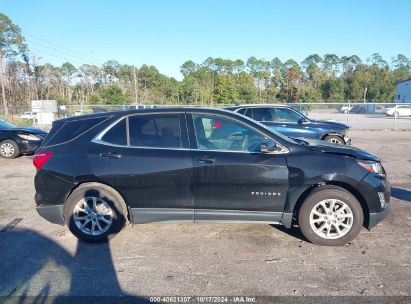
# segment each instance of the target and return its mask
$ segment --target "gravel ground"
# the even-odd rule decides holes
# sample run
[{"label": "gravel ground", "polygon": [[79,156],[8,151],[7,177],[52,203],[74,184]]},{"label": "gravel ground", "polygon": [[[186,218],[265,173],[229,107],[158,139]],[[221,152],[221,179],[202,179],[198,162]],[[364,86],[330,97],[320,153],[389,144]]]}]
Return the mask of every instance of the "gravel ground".
[{"label": "gravel ground", "polygon": [[13,160],[0,159],[0,295],[109,295],[113,296],[188,295],[351,295],[377,295],[410,296],[411,285],[411,132],[369,131],[353,131],[351,135],[355,145],[373,152],[382,158],[393,187],[393,196],[390,215],[371,231],[363,230],[356,240],[343,247],[324,247],[312,245],[305,240],[297,229],[288,230],[279,226],[247,224],[158,224],[129,226],[108,244],[92,245],[79,242],[63,227],[51,224],[39,217],[35,211],[33,200],[34,193],[33,178],[35,173],[30,157],[23,157]]}]

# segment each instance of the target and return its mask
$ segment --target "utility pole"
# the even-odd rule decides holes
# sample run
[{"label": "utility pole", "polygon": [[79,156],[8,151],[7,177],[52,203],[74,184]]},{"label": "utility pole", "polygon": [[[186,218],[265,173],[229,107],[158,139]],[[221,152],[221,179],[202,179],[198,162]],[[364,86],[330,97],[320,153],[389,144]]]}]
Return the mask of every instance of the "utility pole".
[{"label": "utility pole", "polygon": [[134,87],[135,103],[136,105],[139,104],[138,99],[138,83],[137,85],[138,77],[136,71],[136,69],[133,65],[133,73]]},{"label": "utility pole", "polygon": [[366,103],[366,99],[367,87],[365,87],[364,92],[363,102]]},{"label": "utility pole", "polygon": [[146,102],[147,92],[147,84],[145,79],[144,81],[144,93],[143,104],[147,103]]},{"label": "utility pole", "polygon": [[8,110],[6,98],[4,80],[3,63],[3,55],[0,49],[0,82],[2,93],[2,99],[4,110],[4,114],[7,118],[8,114]]}]

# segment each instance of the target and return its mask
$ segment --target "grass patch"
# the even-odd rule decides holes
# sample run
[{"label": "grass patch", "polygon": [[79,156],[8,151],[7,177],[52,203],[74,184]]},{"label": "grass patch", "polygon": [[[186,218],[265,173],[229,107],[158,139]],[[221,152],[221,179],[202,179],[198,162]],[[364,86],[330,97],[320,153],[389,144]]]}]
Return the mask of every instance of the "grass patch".
[{"label": "grass patch", "polygon": [[7,117],[4,115],[0,115],[0,120],[4,120],[9,122],[19,127],[33,127],[33,120],[23,119],[17,115],[8,115]]}]

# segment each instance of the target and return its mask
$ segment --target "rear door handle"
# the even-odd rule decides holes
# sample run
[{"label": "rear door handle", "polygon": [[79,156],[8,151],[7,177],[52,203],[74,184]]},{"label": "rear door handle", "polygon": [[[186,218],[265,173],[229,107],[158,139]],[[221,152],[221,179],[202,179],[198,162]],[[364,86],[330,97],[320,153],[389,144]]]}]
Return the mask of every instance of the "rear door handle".
[{"label": "rear door handle", "polygon": [[214,157],[201,157],[197,158],[197,161],[201,163],[206,163],[210,164],[215,162],[216,160],[216,158]]},{"label": "rear door handle", "polygon": [[106,153],[102,153],[101,152],[100,157],[105,158],[114,159],[118,159],[122,157],[122,155],[114,152],[110,152]]}]

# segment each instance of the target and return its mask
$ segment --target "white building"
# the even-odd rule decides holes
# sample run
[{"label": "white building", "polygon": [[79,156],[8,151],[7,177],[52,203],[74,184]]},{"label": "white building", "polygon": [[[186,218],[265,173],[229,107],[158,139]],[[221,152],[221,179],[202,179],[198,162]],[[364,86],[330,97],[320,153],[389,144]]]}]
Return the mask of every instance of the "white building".
[{"label": "white building", "polygon": [[36,113],[36,115],[37,121],[39,125],[51,125],[54,120],[54,115],[59,112],[58,111],[57,102],[56,100],[32,100],[31,102],[32,108],[32,112]]},{"label": "white building", "polygon": [[397,93],[395,98],[395,102],[398,103],[411,103],[411,78],[404,80],[397,83]]}]

